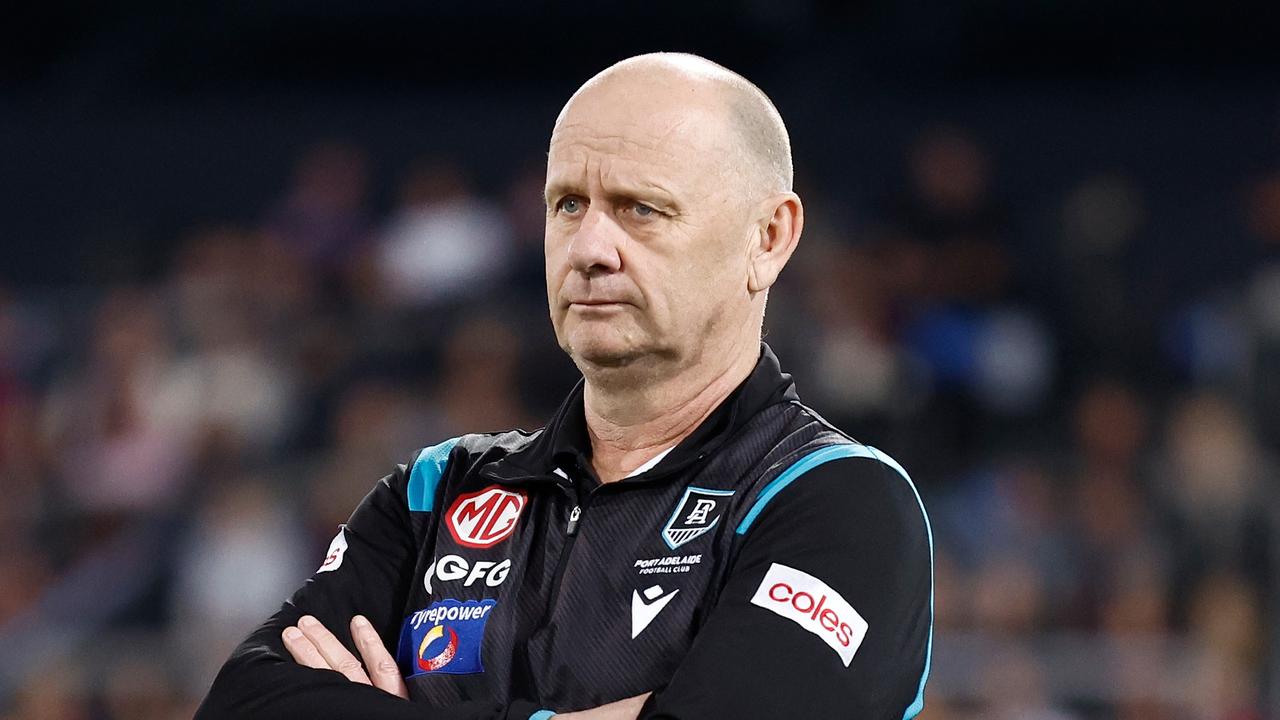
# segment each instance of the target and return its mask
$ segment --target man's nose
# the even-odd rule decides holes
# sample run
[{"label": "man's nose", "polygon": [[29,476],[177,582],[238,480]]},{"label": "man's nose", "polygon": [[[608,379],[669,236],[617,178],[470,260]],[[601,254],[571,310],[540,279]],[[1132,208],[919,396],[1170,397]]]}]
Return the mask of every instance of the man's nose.
[{"label": "man's nose", "polygon": [[568,259],[572,269],[587,275],[618,271],[621,267],[620,244],[626,240],[625,231],[605,212],[590,207],[571,240],[568,250]]}]

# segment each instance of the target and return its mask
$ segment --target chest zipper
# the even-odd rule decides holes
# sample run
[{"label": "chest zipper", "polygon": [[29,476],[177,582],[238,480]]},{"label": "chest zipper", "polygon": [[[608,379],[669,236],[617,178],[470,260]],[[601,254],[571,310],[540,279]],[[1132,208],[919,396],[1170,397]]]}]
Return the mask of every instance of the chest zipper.
[{"label": "chest zipper", "polygon": [[566,539],[557,562],[547,607],[547,617],[551,614],[556,604],[564,574],[576,540],[586,498],[580,498],[571,510],[565,532]]},{"label": "chest zipper", "polygon": [[571,512],[566,530],[566,535],[571,536],[576,535],[578,525],[581,515],[581,505],[575,505]]}]

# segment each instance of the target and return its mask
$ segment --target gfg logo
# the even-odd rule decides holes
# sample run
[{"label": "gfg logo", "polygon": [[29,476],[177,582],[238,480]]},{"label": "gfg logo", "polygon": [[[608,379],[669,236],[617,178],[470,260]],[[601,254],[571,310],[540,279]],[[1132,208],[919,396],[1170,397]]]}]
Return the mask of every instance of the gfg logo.
[{"label": "gfg logo", "polygon": [[520,491],[510,491],[492,486],[479,491],[458,496],[448,510],[445,523],[456,542],[464,546],[474,548],[488,548],[504,540],[513,533],[526,501],[526,495]]},{"label": "gfg logo", "polygon": [[487,561],[470,562],[458,555],[449,554],[431,563],[424,575],[424,585],[429,594],[433,592],[432,582],[433,578],[443,581],[452,581],[463,580],[463,587],[469,587],[482,580],[487,587],[497,587],[505,581],[511,569],[511,559],[506,559],[499,562]]},{"label": "gfg logo", "polygon": [[813,575],[773,562],[752,599],[752,603],[793,621],[820,638],[836,652],[845,666],[849,666],[868,629],[868,624],[838,593]]}]

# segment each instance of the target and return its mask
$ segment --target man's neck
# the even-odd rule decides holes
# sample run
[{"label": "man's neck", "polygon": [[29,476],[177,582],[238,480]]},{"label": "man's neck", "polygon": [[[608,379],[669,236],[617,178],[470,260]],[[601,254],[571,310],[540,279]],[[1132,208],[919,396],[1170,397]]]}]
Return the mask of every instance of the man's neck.
[{"label": "man's neck", "polygon": [[584,392],[585,419],[592,448],[592,466],[602,482],[612,482],[627,476],[633,470],[659,453],[677,444],[695,430],[750,374],[758,359],[760,343],[756,342],[719,357],[729,356],[729,362],[710,367],[703,363],[695,364],[679,372],[652,375],[651,381],[619,387],[616,383],[592,383],[588,376]]}]

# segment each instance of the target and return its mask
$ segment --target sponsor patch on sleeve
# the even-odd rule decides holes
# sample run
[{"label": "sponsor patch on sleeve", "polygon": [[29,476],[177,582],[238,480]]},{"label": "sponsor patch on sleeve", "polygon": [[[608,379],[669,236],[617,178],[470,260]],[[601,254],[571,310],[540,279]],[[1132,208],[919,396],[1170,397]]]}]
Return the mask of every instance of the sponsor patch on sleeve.
[{"label": "sponsor patch on sleeve", "polygon": [[454,599],[444,599],[415,612],[404,620],[396,657],[402,673],[405,678],[429,673],[466,674],[483,672],[482,649],[485,627],[497,601],[492,599],[462,601]]},{"label": "sponsor patch on sleeve", "polygon": [[495,486],[489,486],[479,491],[458,496],[446,513],[445,524],[456,542],[463,546],[473,548],[489,548],[507,539],[514,532],[521,513],[527,501],[527,495],[522,491],[511,491]]},{"label": "sponsor patch on sleeve", "polygon": [[791,620],[820,638],[836,652],[845,666],[849,666],[868,629],[868,623],[841,596],[820,579],[799,570],[773,562],[750,602]]},{"label": "sponsor patch on sleeve", "polygon": [[345,527],[340,527],[339,531],[330,544],[328,551],[322,564],[317,571],[317,573],[322,572],[335,571],[341,566],[348,546],[345,536]]}]

